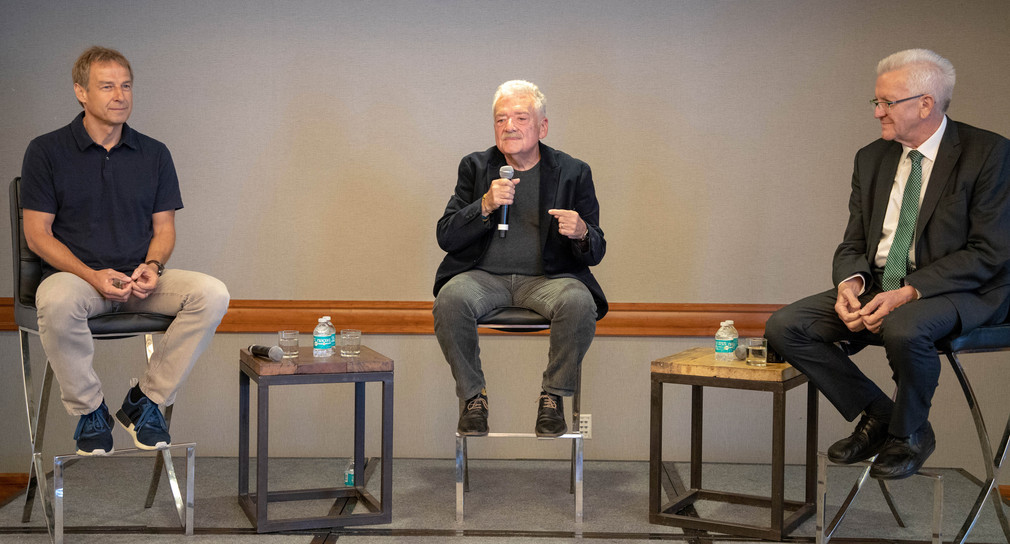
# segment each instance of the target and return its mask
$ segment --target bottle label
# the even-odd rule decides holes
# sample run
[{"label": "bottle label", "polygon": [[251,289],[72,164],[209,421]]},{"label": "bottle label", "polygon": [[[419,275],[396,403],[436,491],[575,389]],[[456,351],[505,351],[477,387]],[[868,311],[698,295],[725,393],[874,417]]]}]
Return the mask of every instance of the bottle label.
[{"label": "bottle label", "polygon": [[738,343],[738,339],[735,338],[731,339],[725,339],[727,340],[719,339],[715,340],[715,351],[719,353],[731,353],[735,351],[737,347]]},{"label": "bottle label", "polygon": [[313,336],[313,348],[318,350],[319,349],[329,349],[334,348],[335,344],[335,337],[328,335],[323,336]]}]

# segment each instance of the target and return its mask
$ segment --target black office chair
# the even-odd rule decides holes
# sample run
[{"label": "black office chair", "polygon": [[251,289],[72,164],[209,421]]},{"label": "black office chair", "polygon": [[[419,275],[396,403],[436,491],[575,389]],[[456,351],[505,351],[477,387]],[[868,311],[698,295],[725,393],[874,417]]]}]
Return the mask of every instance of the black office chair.
[{"label": "black office chair", "polygon": [[[570,491],[575,497],[575,512],[576,532],[580,534],[583,517],[583,460],[584,456],[583,439],[580,428],[581,365],[578,370],[575,390],[572,402],[572,421],[569,432],[559,437],[573,439],[572,447]],[[500,307],[478,320],[478,327],[516,333],[541,331],[549,329],[550,321],[534,311],[519,307]],[[469,491],[469,478],[467,452],[467,437],[456,433],[456,513],[457,523],[463,523],[464,493]],[[498,433],[490,432],[486,437],[521,437],[536,438],[535,433]],[[461,402],[460,411],[464,407]]]},{"label": "black office chair", "polygon": [[[14,315],[19,331],[25,398],[33,460],[31,465],[22,522],[27,524],[31,517],[36,489],[41,485],[44,514],[51,532],[53,525],[53,498],[47,489],[45,471],[42,466],[41,457],[53,372],[48,360],[46,361],[43,382],[38,394],[38,403],[35,403],[29,347],[29,335],[39,335],[35,302],[35,293],[41,281],[42,270],[40,258],[29,249],[23,231],[23,214],[20,195],[20,177],[13,179],[9,188],[13,261]],[[166,332],[174,317],[160,314],[135,312],[123,312],[96,315],[87,321],[94,338],[102,339],[126,338],[144,334],[148,364],[154,349],[153,334]],[[167,450],[162,450],[162,454],[157,456],[145,507],[151,508],[165,462],[172,463]],[[172,405],[165,410],[166,425],[171,422]],[[178,489],[174,469],[169,474],[173,488]]]}]

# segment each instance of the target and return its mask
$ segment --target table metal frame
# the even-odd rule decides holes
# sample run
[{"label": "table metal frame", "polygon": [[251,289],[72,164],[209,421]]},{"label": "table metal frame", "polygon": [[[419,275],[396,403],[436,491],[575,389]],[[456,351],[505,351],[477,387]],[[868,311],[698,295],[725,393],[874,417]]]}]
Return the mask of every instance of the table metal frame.
[{"label": "table metal frame", "polygon": [[[240,360],[239,401],[239,462],[238,495],[240,504],[258,533],[386,523],[391,523],[392,491],[393,380],[393,371],[270,375],[260,375]],[[269,388],[273,386],[329,383],[354,383],[354,469],[356,477],[354,486],[347,486],[296,490],[268,491]],[[365,382],[382,382],[381,449],[381,498],[377,499],[366,489],[364,445],[365,441]],[[367,509],[368,513],[359,514],[347,513],[335,508],[327,516],[281,519],[268,519],[268,504],[273,502],[324,499],[327,498],[356,500]],[[249,491],[250,437],[250,380],[256,381],[257,387],[256,492]]]},{"label": "table metal frame", "polygon": [[[784,500],[785,439],[785,392],[807,382],[806,376],[801,374],[783,381],[768,381],[684,375],[675,373],[651,372],[650,476],[650,510],[649,518],[651,523],[772,540],[779,540],[815,513],[818,400],[818,391],[808,385],[807,400],[805,498],[804,502]],[[705,386],[771,392],[773,396],[772,481],[771,498],[723,491],[707,490],[702,487],[703,390]],[[692,393],[691,429],[690,488],[680,492],[665,504],[661,502],[662,491],[663,387],[665,383],[690,385]],[[770,525],[766,527],[725,521],[704,519],[680,512],[700,500],[715,501],[768,508],[770,512]],[[787,517],[786,507],[794,509],[793,513]]]}]

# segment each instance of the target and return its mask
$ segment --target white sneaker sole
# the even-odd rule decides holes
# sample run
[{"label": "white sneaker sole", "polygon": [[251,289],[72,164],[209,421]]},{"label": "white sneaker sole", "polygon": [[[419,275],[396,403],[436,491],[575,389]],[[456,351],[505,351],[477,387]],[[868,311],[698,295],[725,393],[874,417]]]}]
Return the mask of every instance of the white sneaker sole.
[{"label": "white sneaker sole", "polygon": [[82,456],[105,456],[110,455],[115,452],[114,447],[108,451],[101,449],[97,449],[90,452],[86,452],[82,450],[78,449],[76,452],[77,455]]},{"label": "white sneaker sole", "polygon": [[150,451],[169,448],[168,447],[172,444],[161,441],[154,445],[153,446],[145,444],[139,441],[135,430],[135,426],[132,422],[128,425],[123,422],[121,418],[129,419],[124,413],[121,417],[122,409],[117,414],[115,418],[119,425],[129,433],[136,447],[142,450]]}]

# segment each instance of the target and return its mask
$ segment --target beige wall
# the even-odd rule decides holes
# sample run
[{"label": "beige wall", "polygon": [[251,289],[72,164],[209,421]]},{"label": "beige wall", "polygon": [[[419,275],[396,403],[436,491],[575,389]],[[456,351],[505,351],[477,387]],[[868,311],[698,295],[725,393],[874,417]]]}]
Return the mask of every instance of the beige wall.
[{"label": "beige wall", "polygon": [[[434,243],[433,227],[452,189],[460,156],[493,145],[489,101],[498,82],[522,77],[539,83],[548,97],[550,132],[545,142],[585,160],[593,167],[610,254],[595,272],[612,302],[784,303],[828,287],[830,257],[842,231],[853,153],[880,134],[869,108],[876,60],[900,48],[929,47],[952,59],[959,75],[951,117],[1010,135],[1007,2],[690,2],[267,2],[81,2],[48,7],[45,3],[7,2],[0,26],[0,96],[8,106],[0,121],[0,176],[16,176],[29,138],[66,124],[80,110],[71,93],[70,65],[78,53],[93,42],[118,47],[132,60],[137,78],[133,127],[165,142],[174,154],[187,207],[178,214],[179,241],[171,266],[201,269],[224,279],[236,299],[430,300],[432,275],[442,255]],[[600,338],[586,361],[586,408],[594,414],[595,437],[586,450],[590,458],[643,459],[647,454],[648,361],[709,339]],[[449,457],[455,406],[449,376],[432,336],[372,336],[366,342],[398,359],[396,455]],[[235,455],[236,350],[267,335],[220,335],[181,395],[175,434],[199,441],[201,454]],[[530,427],[545,339],[495,337],[484,342],[492,389],[492,425]],[[713,393],[708,397],[714,421],[708,453],[725,462],[759,460],[767,449],[769,401],[754,394]],[[347,393],[321,388],[308,394],[274,396],[279,423],[318,434],[315,441],[293,432],[273,433],[280,455],[319,455],[344,447],[346,432],[317,421],[320,414],[340,411]],[[942,440],[931,463],[959,465],[968,421],[946,369],[934,418]],[[0,334],[2,435],[24,436],[15,334]],[[100,364],[110,398],[119,399],[132,372],[113,367],[135,357],[138,346],[102,345]],[[15,438],[0,445],[0,472],[25,471],[27,449]],[[74,424],[54,406],[50,447],[67,449]],[[501,457],[554,455],[534,443],[474,452]],[[823,445],[848,427],[830,408],[823,409]],[[997,387],[1001,375],[986,357],[976,357],[980,385]],[[687,393],[671,389],[670,420],[687,407]],[[888,375],[880,353],[866,353],[867,366],[884,381]],[[10,271],[0,267],[0,293],[10,291]],[[804,412],[791,402],[790,422],[799,428]],[[687,442],[672,447],[671,454],[684,458]],[[994,391],[994,414],[1007,408]],[[686,420],[668,436],[687,435]]]}]

